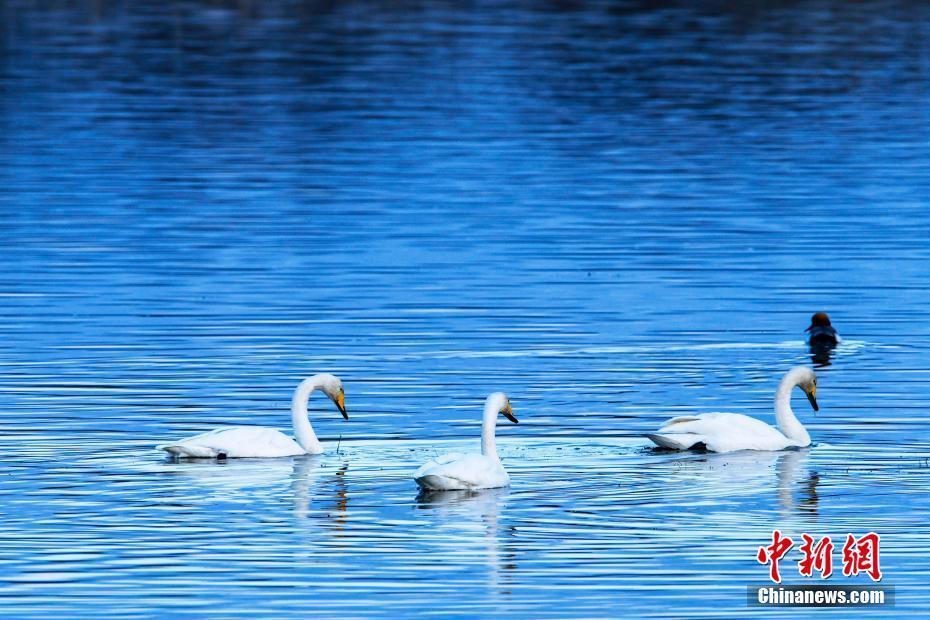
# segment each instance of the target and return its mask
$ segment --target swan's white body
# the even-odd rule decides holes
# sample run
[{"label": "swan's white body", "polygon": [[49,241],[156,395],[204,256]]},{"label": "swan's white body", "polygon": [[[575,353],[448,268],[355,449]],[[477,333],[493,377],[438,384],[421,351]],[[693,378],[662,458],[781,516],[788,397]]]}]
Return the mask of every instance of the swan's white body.
[{"label": "swan's white body", "polygon": [[302,381],[295,391],[292,401],[292,420],[295,438],[290,437],[275,429],[264,427],[241,426],[220,428],[173,443],[156,447],[181,458],[260,458],[293,456],[323,453],[323,447],[317,438],[309,421],[307,408],[310,395],[317,389],[324,391],[337,405],[345,417],[344,394],[341,381],[331,374],[319,374]]},{"label": "swan's white body", "polygon": [[509,475],[498,458],[475,453],[468,454],[450,453],[429,461],[418,469],[414,475],[416,483],[423,489],[440,491],[496,488],[509,486],[510,480]]},{"label": "swan's white body", "polygon": [[804,447],[811,444],[810,436],[791,409],[790,400],[792,389],[798,385],[806,391],[816,411],[816,378],[811,368],[797,367],[788,372],[781,381],[777,389],[775,399],[775,413],[778,429],[759,420],[742,414],[724,413],[711,413],[693,416],[683,416],[670,419],[657,433],[647,435],[657,446],[684,451],[702,443],[708,450],[716,452],[730,452],[740,450],[752,450],[775,451],[793,447]]},{"label": "swan's white body", "polygon": [[503,393],[497,392],[489,396],[485,403],[482,427],[481,454],[472,453],[468,454],[453,453],[442,456],[426,463],[415,472],[414,479],[421,488],[432,491],[464,490],[496,488],[509,486],[510,479],[500,460],[496,449],[495,434],[497,415],[502,412],[510,419],[515,422],[507,397]]}]

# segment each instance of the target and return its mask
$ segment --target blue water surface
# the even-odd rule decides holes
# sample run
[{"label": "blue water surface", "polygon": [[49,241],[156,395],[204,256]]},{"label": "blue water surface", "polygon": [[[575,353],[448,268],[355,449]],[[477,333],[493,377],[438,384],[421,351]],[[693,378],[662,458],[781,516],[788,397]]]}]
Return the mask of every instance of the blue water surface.
[{"label": "blue water surface", "polygon": [[[618,617],[803,617],[809,610],[747,608],[746,585],[767,583],[768,570],[754,559],[776,527],[793,537],[880,533],[884,583],[896,587],[896,608],[859,610],[867,618],[929,612],[930,452],[925,432],[930,388],[928,197],[930,193],[930,9],[919,3],[889,1],[760,3],[534,2],[40,2],[0,2],[0,615],[12,617]],[[789,367],[813,362],[802,333],[816,310],[828,311],[845,340],[820,369],[818,416],[798,397],[794,405],[816,444],[800,452],[719,455],[654,453],[643,436],[673,415],[729,410],[772,420],[772,393]],[[225,424],[260,424],[288,430],[291,392],[301,378],[322,370],[337,373],[347,383],[348,423],[325,402],[312,401],[312,422],[329,449],[322,457],[172,464],[153,446]],[[500,447],[513,487],[482,494],[419,498],[410,476],[419,464],[447,450],[477,448],[482,399],[495,389],[508,392],[521,423],[499,426]],[[797,553],[782,568],[786,583],[814,583],[796,573]],[[872,583],[835,574],[828,584]],[[816,613],[845,618],[855,612],[837,608]]]}]

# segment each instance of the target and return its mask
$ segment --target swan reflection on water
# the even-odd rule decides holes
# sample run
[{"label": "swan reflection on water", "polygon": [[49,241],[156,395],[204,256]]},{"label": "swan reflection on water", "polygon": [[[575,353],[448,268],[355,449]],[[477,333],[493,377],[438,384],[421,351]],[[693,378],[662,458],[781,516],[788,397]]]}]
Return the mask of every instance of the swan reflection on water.
[{"label": "swan reflection on water", "polygon": [[[456,535],[449,543],[459,548],[475,542],[488,570],[488,589],[495,594],[508,594],[510,590],[501,583],[511,584],[513,579],[506,577],[516,569],[516,553],[506,543],[507,538],[515,536],[515,527],[501,527],[498,516],[507,507],[509,488],[497,488],[496,489],[437,491],[421,490],[416,499],[416,507],[420,510],[428,510],[442,521],[439,525],[453,526]],[[477,531],[481,535],[477,538],[469,537],[466,533]]]},{"label": "swan reflection on water", "polygon": [[[324,477],[331,478],[323,483],[322,469],[314,458],[310,457],[294,458],[291,487],[293,494],[294,516],[299,519],[307,519],[311,513],[310,509],[314,499],[323,500],[331,500],[332,511],[336,516],[334,520],[341,524],[345,523],[348,498],[345,476],[348,469],[348,463],[343,463],[337,471]],[[326,490],[321,496],[320,490]]]},{"label": "swan reflection on water", "polygon": [[165,460],[164,465],[171,467],[171,473],[184,478],[183,487],[197,502],[218,500],[252,503],[261,499],[285,499],[293,504],[293,513],[296,518],[303,519],[312,516],[314,502],[321,502],[318,511],[325,511],[344,522],[348,499],[345,477],[349,463],[342,463],[338,470],[325,466],[320,457],[309,455],[290,459],[236,459],[207,461],[203,460]]},{"label": "swan reflection on water", "polygon": [[164,465],[171,468],[173,474],[184,477],[187,484],[193,484],[201,491],[207,491],[214,495],[238,496],[247,491],[253,491],[250,495],[254,497],[256,491],[267,491],[279,488],[290,480],[295,471],[301,468],[305,477],[315,477],[315,470],[320,469],[320,458],[311,456],[292,459],[268,458],[208,460],[204,459],[192,460],[168,458],[164,461]]},{"label": "swan reflection on water", "polygon": [[[777,452],[747,451],[719,454],[715,453],[693,454],[688,457],[675,459],[667,462],[688,475],[686,481],[691,491],[698,491],[703,495],[711,497],[745,497],[757,500],[761,491],[771,488],[774,481],[780,511],[784,517],[794,514],[817,515],[818,503],[817,487],[820,481],[818,473],[811,470],[808,464],[811,448],[798,448]],[[773,469],[775,477],[772,481]]]},{"label": "swan reflection on water", "polygon": [[493,489],[487,489],[436,491],[421,489],[416,498],[417,506],[422,509],[432,509],[445,516],[460,515],[480,516],[486,513],[497,515],[502,505],[506,505],[506,498],[509,493],[509,488],[497,488]]},{"label": "swan reflection on water", "polygon": [[786,510],[793,508],[798,512],[809,514],[813,516],[817,515],[818,500],[817,487],[820,481],[820,477],[818,473],[809,469],[807,462],[809,456],[810,448],[787,451],[787,452],[780,456],[776,465],[779,482],[779,496],[782,507]]}]

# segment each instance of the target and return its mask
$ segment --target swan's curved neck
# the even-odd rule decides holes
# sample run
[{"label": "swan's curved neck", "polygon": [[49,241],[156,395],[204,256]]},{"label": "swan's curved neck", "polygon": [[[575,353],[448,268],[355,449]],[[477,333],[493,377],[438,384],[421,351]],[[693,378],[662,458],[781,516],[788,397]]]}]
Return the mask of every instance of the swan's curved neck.
[{"label": "swan's curved neck", "polygon": [[801,446],[806,446],[810,444],[810,437],[807,431],[794,414],[790,404],[792,390],[800,383],[796,378],[789,373],[782,380],[777,389],[775,399],[775,415],[777,424],[781,432],[789,439]]},{"label": "swan's curved neck", "polygon": [[323,452],[322,446],[317,438],[308,418],[308,402],[311,395],[320,386],[316,377],[312,377],[302,381],[294,392],[292,403],[292,423],[297,443],[309,454],[318,454]]},{"label": "swan's curved neck", "polygon": [[483,455],[499,460],[496,448],[496,442],[495,438],[496,426],[499,410],[497,403],[489,402],[485,404],[483,416],[482,430],[481,451]]}]

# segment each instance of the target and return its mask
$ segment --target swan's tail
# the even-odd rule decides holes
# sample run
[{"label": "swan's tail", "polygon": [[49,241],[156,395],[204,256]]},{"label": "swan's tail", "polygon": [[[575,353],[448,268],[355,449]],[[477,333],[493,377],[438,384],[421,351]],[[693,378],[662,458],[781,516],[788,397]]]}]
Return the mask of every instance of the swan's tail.
[{"label": "swan's tail", "polygon": [[701,437],[695,434],[689,433],[666,433],[664,434],[647,434],[646,436],[659,447],[677,450],[687,450],[696,444],[701,442]]},{"label": "swan's tail", "polygon": [[465,484],[461,481],[444,476],[432,474],[427,474],[415,478],[416,483],[421,489],[432,491],[457,490],[473,488],[469,485]]},{"label": "swan's tail", "polygon": [[217,456],[217,452],[213,449],[201,446],[186,444],[164,444],[156,446],[156,449],[162,450],[178,457],[201,458],[212,458]]},{"label": "swan's tail", "polygon": [[440,490],[446,488],[446,481],[445,477],[433,475],[424,475],[416,478],[415,479],[416,484],[423,489],[430,490]]}]

